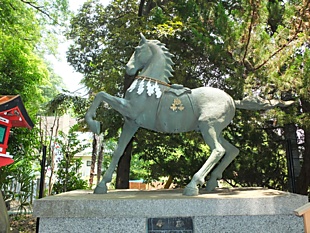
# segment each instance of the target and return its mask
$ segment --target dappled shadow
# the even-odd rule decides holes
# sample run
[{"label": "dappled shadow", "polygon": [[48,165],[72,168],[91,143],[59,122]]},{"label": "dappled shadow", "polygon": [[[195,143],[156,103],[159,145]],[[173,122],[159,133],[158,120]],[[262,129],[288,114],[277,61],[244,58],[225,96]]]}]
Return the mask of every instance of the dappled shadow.
[{"label": "dappled shadow", "polygon": [[93,194],[93,190],[77,190],[61,194],[54,196],[54,198],[69,199],[73,198],[84,199],[91,199],[95,200],[102,199],[168,199],[199,198],[251,198],[262,197],[283,196],[291,194],[286,192],[276,190],[259,187],[240,187],[236,188],[217,188],[216,190],[209,192],[202,188],[199,191],[199,196],[183,196],[183,189],[169,189],[149,190],[127,189],[108,190],[108,194]]},{"label": "dappled shadow", "polygon": [[236,187],[234,188],[217,188],[213,191],[206,191],[205,189],[201,189],[200,192],[202,194],[211,194],[228,195],[236,195],[241,192],[248,191],[266,190],[267,190],[266,188],[258,187]]},{"label": "dappled shadow", "polygon": [[249,198],[258,196],[281,196],[289,194],[286,192],[271,189],[260,187],[237,187],[235,188],[218,188],[214,191],[208,192],[205,190],[201,189],[200,192],[201,195],[216,195],[220,197],[221,196],[238,196],[249,197]]}]

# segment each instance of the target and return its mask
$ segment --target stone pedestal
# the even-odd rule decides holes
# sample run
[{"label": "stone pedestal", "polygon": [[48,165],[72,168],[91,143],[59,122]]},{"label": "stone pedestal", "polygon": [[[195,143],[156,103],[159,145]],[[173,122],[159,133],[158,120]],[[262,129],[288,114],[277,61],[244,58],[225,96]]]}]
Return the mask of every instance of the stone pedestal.
[{"label": "stone pedestal", "polygon": [[40,218],[39,233],[62,232],[76,232],[143,233],[151,232],[148,220],[156,221],[161,220],[165,222],[168,218],[187,217],[191,218],[193,225],[193,231],[160,231],[161,224],[157,224],[157,231],[152,232],[195,233],[262,233],[303,233],[303,219],[294,215],[293,211],[308,202],[307,196],[298,195],[280,191],[260,188],[235,188],[233,189],[220,189],[211,193],[203,193],[195,197],[187,197],[182,195],[182,190],[137,191],[133,190],[114,190],[104,195],[94,194],[90,191],[80,190],[36,200],[34,204],[34,216]]}]

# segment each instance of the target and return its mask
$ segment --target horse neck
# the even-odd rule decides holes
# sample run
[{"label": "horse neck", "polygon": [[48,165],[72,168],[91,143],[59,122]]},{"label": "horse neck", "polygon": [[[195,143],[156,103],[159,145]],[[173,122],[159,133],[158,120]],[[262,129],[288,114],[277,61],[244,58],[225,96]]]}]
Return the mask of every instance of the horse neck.
[{"label": "horse neck", "polygon": [[167,79],[165,75],[166,62],[164,57],[162,54],[158,53],[156,53],[150,60],[144,68],[139,74],[140,76],[144,76],[152,78],[163,82],[167,83]]}]

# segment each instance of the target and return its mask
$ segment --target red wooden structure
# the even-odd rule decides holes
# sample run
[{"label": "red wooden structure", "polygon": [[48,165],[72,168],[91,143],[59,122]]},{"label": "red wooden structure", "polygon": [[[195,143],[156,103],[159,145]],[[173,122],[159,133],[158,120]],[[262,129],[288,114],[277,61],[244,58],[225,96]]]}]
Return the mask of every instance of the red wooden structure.
[{"label": "red wooden structure", "polygon": [[19,95],[0,95],[0,167],[13,163],[14,161],[7,151],[9,135],[11,127],[25,127],[30,129],[34,126],[25,108],[21,98]]}]

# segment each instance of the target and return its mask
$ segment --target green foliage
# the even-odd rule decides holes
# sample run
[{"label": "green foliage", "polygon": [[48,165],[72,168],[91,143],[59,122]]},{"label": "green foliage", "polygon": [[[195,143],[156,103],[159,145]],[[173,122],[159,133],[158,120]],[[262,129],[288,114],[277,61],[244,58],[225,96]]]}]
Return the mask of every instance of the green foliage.
[{"label": "green foliage", "polygon": [[[50,19],[51,15],[57,14],[57,18],[66,17],[66,8],[67,0],[55,1],[35,1],[5,0],[0,2],[0,22],[1,26],[0,33],[0,73],[1,83],[0,81],[1,94],[10,94],[8,95],[20,94],[28,112],[31,117],[35,115],[42,104],[47,99],[42,96],[47,94],[46,90],[50,90],[54,79],[53,72],[48,70],[47,65],[42,57],[47,52],[42,35],[48,30],[46,26],[49,20],[43,20],[44,16]],[[53,93],[57,92],[54,88]]]},{"label": "green foliage", "polygon": [[58,169],[56,177],[57,180],[53,186],[53,193],[57,194],[69,191],[80,189],[87,189],[88,185],[87,186],[87,181],[83,180],[80,173],[78,173],[79,170],[82,166],[82,159],[68,159],[63,158],[59,163],[58,165]]},{"label": "green foliage", "polygon": [[201,136],[196,133],[172,134],[167,134],[152,132],[142,129],[140,129],[135,138],[136,143],[133,152],[138,157],[141,168],[145,169],[146,173],[140,173],[140,176],[135,178],[142,178],[148,182],[152,182],[154,180],[158,180],[162,177],[171,176],[174,178],[174,182],[180,185],[181,187],[188,183],[191,177],[203,164],[207,158],[209,153],[208,147],[203,144]]},{"label": "green foliage", "polygon": [[0,73],[1,83],[0,81],[1,94],[20,94],[31,116],[35,113],[42,100],[41,92],[37,85],[43,82],[48,78],[46,66],[43,61],[34,51],[36,45],[39,41],[40,37],[40,30],[33,11],[27,9],[25,5],[19,1],[5,1],[0,4],[0,11],[4,18],[1,17],[1,25],[3,25],[0,30]]},{"label": "green foliage", "polygon": [[288,177],[287,170],[285,149],[286,145],[283,135],[283,130],[279,128],[276,128],[271,124],[267,122],[263,124],[263,119],[260,118],[259,114],[252,112],[248,112],[248,118],[244,118],[244,115],[238,110],[237,115],[232,123],[225,132],[226,137],[235,145],[240,149],[239,155],[227,169],[224,173],[225,180],[233,186],[254,187],[265,187],[286,190],[288,189],[287,178]]},{"label": "green foliage", "polygon": [[[114,95],[122,96],[123,82],[123,73],[121,72],[132,50],[133,46],[136,42],[136,38],[132,31],[140,31],[133,25],[127,25],[127,22],[132,20],[136,21],[134,11],[137,7],[130,1],[119,1],[119,3],[114,3],[105,8],[97,1],[87,1],[84,5],[76,17],[71,20],[71,29],[68,34],[68,38],[74,41],[68,52],[68,60],[75,69],[75,70],[84,74],[84,78],[82,81],[91,91],[96,93],[101,90],[105,90]],[[124,38],[121,40],[118,38]],[[134,9],[130,7],[135,7]]]},{"label": "green foliage", "polygon": [[84,117],[85,113],[90,103],[88,99],[75,95],[69,92],[63,92],[65,93],[60,93],[58,94],[46,104],[46,110],[45,114],[49,115],[53,115],[60,116],[66,113],[70,112],[71,109],[72,111],[72,115],[75,115],[79,119],[85,118]]},{"label": "green foliage", "polygon": [[[50,67],[48,67],[49,75],[49,82],[45,82],[44,84],[40,86],[41,93],[44,99],[43,103],[47,103],[50,101],[52,101],[59,92],[60,89],[65,89],[65,86],[61,77],[54,72]],[[42,112],[43,114],[43,111]]]},{"label": "green foliage", "polygon": [[[69,15],[68,6],[68,0],[36,0],[32,1],[18,0],[4,0],[0,2],[0,81],[1,95],[15,95],[19,94],[22,98],[27,111],[35,125],[32,130],[13,128],[9,140],[9,145],[8,150],[14,157],[15,162],[9,166],[2,168],[0,174],[0,188],[6,192],[8,198],[12,199],[19,198],[21,211],[31,204],[33,193],[33,183],[35,179],[35,174],[38,170],[42,143],[39,130],[36,125],[37,121],[36,116],[44,113],[43,104],[53,98],[59,91],[58,87],[62,87],[62,81],[60,77],[54,74],[50,67],[43,58],[47,53],[53,54],[57,48],[56,29],[55,25],[64,25]],[[21,190],[16,189],[15,185],[21,186]]]},{"label": "green foliage", "polygon": [[65,135],[63,132],[59,131],[59,136],[56,141],[59,146],[60,152],[59,152],[62,157],[58,164],[58,168],[56,174],[56,178],[57,180],[53,186],[53,190],[56,194],[73,190],[80,189],[87,189],[87,182],[81,179],[81,174],[78,172],[82,165],[82,160],[73,157],[77,154],[82,151],[90,145],[82,142],[77,139],[77,133],[74,132],[74,128],[71,128],[68,135]]},{"label": "green foliage", "polygon": [[[38,149],[40,145],[37,137],[36,139],[36,130],[29,131],[29,129],[19,128],[13,128],[12,130],[13,132],[9,139],[10,141],[9,145],[8,150],[10,154],[14,155],[14,163],[8,166],[0,168],[0,185],[1,189],[5,192],[5,198],[14,200],[18,199],[20,203],[19,208],[20,211],[25,211],[26,207],[30,206],[32,199],[35,195],[33,188],[35,180],[35,173],[38,172],[38,156]],[[16,187],[20,185],[20,190]]]},{"label": "green foliage", "polygon": [[25,40],[20,43],[27,44],[31,44],[35,43],[39,41],[38,39],[40,34],[40,29],[37,21],[35,18],[35,12],[31,9],[27,8],[26,4],[19,0],[3,0],[0,4],[0,10],[1,8],[0,15],[1,15],[0,20],[1,26],[2,24],[1,30],[1,34],[9,35],[12,39],[17,40]]}]

